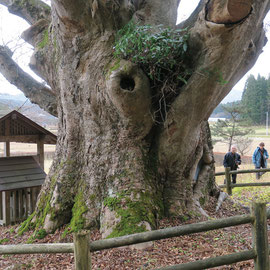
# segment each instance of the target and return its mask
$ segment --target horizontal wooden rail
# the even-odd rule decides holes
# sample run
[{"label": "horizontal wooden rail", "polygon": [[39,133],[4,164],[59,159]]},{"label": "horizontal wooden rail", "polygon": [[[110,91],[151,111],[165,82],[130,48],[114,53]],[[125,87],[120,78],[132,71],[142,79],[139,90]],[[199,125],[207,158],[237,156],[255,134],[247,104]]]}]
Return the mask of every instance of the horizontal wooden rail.
[{"label": "horizontal wooden rail", "polygon": [[[244,174],[249,173],[264,172],[270,172],[270,168],[265,168],[263,169],[258,169],[242,170],[236,170],[230,171],[230,174]],[[223,172],[219,172],[215,173],[215,176],[220,176],[225,175],[225,171]]]},{"label": "horizontal wooden rail", "polygon": [[221,185],[217,185],[221,188],[226,188],[227,194],[231,196],[232,194],[232,189],[236,187],[250,187],[255,186],[253,187],[264,186],[270,186],[270,182],[259,182],[247,183],[243,183],[233,184],[231,181],[231,175],[234,174],[240,174],[258,172],[266,172],[270,171],[270,168],[259,169],[245,170],[238,170],[230,171],[230,167],[226,167],[224,172],[216,173],[215,176],[221,175],[225,175],[225,181],[226,184]]},{"label": "horizontal wooden rail", "polygon": [[256,254],[255,250],[251,249],[251,250],[235,253],[217,257],[200,260],[183,264],[170,266],[156,269],[157,270],[198,270],[216,267],[229,264],[235,263],[252,259],[256,258]]},{"label": "horizontal wooden rail", "polygon": [[[151,241],[158,240],[202,232],[234,226],[250,223],[254,221],[254,217],[250,215],[240,215],[232,217],[209,221],[169,228],[157,230],[141,233],[118,237],[110,239],[98,240],[90,243],[90,252],[96,251],[129,245],[131,245]],[[23,254],[46,253],[73,253],[74,251],[73,243],[61,243],[57,244],[35,244],[13,245],[0,245],[0,254]]]},{"label": "horizontal wooden rail", "polygon": [[[176,227],[168,228],[130,235],[108,239],[91,242],[90,247],[90,251],[96,251],[129,245],[131,245],[151,241],[158,240],[180,236],[196,233],[202,232],[234,226],[250,223],[254,221],[254,217],[250,215],[240,215],[231,217],[192,224],[184,225]],[[1,252],[1,246],[0,248],[0,254]]]},{"label": "horizontal wooden rail", "polygon": [[215,176],[225,176],[225,171],[223,172],[219,172],[215,173]]},{"label": "horizontal wooden rail", "polygon": [[[232,188],[237,187],[244,187],[259,186],[270,186],[270,182],[260,182],[256,183],[245,183],[231,184],[231,186]],[[226,188],[226,185],[224,184],[220,185],[217,185],[221,188]]]},{"label": "horizontal wooden rail", "polygon": [[30,254],[51,253],[74,253],[74,244],[72,243],[53,243],[51,244],[30,244],[10,245],[1,245],[0,248],[0,254]]},{"label": "horizontal wooden rail", "polygon": [[[268,257],[259,250],[263,239],[266,246],[262,248],[268,254],[267,226],[266,219],[270,219],[270,209],[266,211],[265,203],[254,203],[252,207],[252,215],[242,215],[192,224],[158,230],[109,239],[101,240],[90,242],[89,237],[91,233],[87,232],[74,234],[74,243],[40,244],[8,245],[0,245],[0,254],[24,254],[47,253],[75,253],[76,270],[91,269],[91,257],[90,252],[129,245],[156,240],[166,239],[168,238],[202,232],[234,226],[251,223],[252,227],[253,249],[245,251],[188,263],[161,268],[157,270],[166,270],[179,269],[184,270],[205,269],[225,265],[256,258],[255,265],[268,265]],[[76,242],[77,244],[77,255],[76,252]],[[80,251],[81,247],[85,252]],[[257,269],[266,269],[260,267]]]},{"label": "horizontal wooden rail", "polygon": [[230,171],[230,174],[244,174],[249,173],[264,172],[269,172],[270,170],[270,168],[264,168],[260,169],[256,169],[242,170],[234,170]]}]

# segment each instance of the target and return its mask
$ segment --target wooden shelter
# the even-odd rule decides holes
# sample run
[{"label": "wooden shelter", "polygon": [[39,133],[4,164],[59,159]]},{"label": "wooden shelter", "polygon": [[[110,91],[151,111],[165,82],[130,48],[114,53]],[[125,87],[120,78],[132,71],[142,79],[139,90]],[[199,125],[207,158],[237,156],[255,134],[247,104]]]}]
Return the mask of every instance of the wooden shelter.
[{"label": "wooden shelter", "polygon": [[[0,158],[0,223],[7,225],[13,222],[21,221],[34,211],[35,206],[38,194],[46,176],[44,169],[44,144],[56,144],[56,136],[20,113],[16,111],[13,111],[0,119],[0,142],[4,142],[4,157]],[[37,143],[37,156],[30,156],[10,157],[10,142],[31,143]]]}]

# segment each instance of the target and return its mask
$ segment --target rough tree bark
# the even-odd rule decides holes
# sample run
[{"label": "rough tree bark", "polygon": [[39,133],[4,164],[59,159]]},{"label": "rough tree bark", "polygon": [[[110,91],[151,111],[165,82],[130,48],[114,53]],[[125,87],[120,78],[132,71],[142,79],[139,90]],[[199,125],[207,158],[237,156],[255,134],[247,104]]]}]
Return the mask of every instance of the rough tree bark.
[{"label": "rough tree bark", "polygon": [[0,0],[0,4],[8,6],[9,11],[28,21],[31,25],[29,29],[23,33],[23,38],[35,48],[30,64],[31,68],[49,84],[50,88],[44,87],[28,76],[26,81],[24,72],[13,72],[21,69],[13,62],[8,48],[0,47],[0,70],[5,77],[19,88],[32,100],[59,118],[59,131],[55,159],[40,195],[38,205],[33,220],[38,228],[42,226],[49,231],[70,222],[73,230],[83,227],[99,226],[104,236],[115,236],[155,228],[157,220],[165,214],[179,216],[194,210],[203,212],[202,208],[210,193],[215,191],[213,155],[207,119],[213,110],[228,93],[240,78],[252,67],[266,42],[263,26],[263,20],[270,7],[270,0],[202,0],[190,18],[176,27],[180,28],[189,27],[189,59],[192,64],[192,72],[187,82],[180,88],[172,101],[163,121],[157,121],[153,115],[153,92],[151,88],[151,79],[135,64],[122,59],[116,66],[113,56],[115,33],[132,19],[140,24],[162,25],[166,27],[175,27],[178,7],[180,0],[118,0],[114,1],[94,0],[53,0],[50,7],[38,0],[30,1]]}]

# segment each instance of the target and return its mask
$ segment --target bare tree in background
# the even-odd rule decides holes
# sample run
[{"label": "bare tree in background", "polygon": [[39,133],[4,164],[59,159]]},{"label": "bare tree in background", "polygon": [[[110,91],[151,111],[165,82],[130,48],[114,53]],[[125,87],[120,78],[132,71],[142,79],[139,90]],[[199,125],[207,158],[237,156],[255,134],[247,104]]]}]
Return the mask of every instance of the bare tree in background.
[{"label": "bare tree in background", "polygon": [[211,132],[215,142],[220,142],[228,145],[228,151],[230,151],[233,144],[237,144],[240,147],[239,150],[245,152],[252,140],[248,139],[248,135],[254,133],[254,130],[248,126],[247,122],[242,119],[242,114],[244,110],[242,106],[239,102],[237,102],[230,104],[226,105],[222,105],[224,112],[228,115],[228,119],[223,120],[219,120],[211,126]]},{"label": "bare tree in background", "polygon": [[247,136],[240,136],[235,139],[235,143],[237,147],[238,150],[243,157],[250,149],[251,145],[253,141],[253,139],[252,139]]}]

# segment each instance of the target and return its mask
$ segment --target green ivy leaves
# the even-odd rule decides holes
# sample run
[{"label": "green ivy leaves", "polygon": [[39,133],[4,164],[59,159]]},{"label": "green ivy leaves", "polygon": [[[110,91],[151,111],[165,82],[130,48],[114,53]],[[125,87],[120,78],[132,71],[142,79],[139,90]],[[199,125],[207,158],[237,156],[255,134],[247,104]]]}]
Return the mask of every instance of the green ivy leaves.
[{"label": "green ivy leaves", "polygon": [[171,73],[175,73],[179,66],[181,66],[181,71],[179,71],[175,79],[186,83],[186,79],[187,72],[183,70],[184,61],[183,60],[188,49],[188,39],[189,37],[187,29],[178,30],[170,28],[166,28],[161,25],[156,26],[146,25],[137,25],[132,21],[118,32],[114,49],[115,51],[114,55],[118,58],[122,58],[140,65],[146,72],[152,80],[162,80],[162,75],[164,72]]}]

